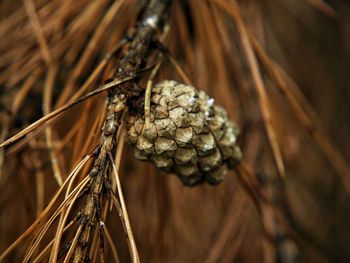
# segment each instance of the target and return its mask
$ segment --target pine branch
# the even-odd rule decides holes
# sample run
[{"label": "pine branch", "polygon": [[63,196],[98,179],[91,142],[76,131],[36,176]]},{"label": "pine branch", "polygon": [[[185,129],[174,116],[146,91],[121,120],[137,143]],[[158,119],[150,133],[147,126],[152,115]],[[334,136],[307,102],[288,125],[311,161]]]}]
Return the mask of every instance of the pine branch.
[{"label": "pine branch", "polygon": [[[116,87],[109,92],[108,99],[106,119],[102,131],[99,153],[89,174],[92,179],[89,189],[89,191],[83,211],[82,221],[83,229],[79,237],[79,241],[75,250],[74,262],[83,262],[87,259],[93,234],[94,227],[97,221],[98,204],[102,203],[105,175],[109,176],[111,169],[109,154],[115,155],[117,143],[116,139],[122,116],[129,102],[137,92],[134,81],[130,81]],[[151,44],[158,29],[160,29],[165,17],[167,8],[171,2],[163,0],[152,0],[147,6],[141,19],[131,42],[127,50],[121,55],[121,59],[117,63],[116,78],[122,78],[135,75],[146,63],[151,52]],[[133,262],[137,262],[138,258],[132,257]]]}]

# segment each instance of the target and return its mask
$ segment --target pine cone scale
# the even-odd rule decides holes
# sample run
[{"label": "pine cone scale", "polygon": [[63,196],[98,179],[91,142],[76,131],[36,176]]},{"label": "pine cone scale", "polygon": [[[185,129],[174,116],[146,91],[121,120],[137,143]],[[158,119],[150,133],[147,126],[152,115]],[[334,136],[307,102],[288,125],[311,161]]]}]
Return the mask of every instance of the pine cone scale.
[{"label": "pine cone scale", "polygon": [[194,87],[181,84],[174,81],[164,81],[154,86],[152,90],[151,101],[151,116],[146,123],[144,116],[128,116],[127,122],[127,142],[135,147],[135,155],[138,159],[152,162],[160,170],[166,172],[173,172],[177,174],[185,185],[194,185],[206,181],[211,184],[216,184],[223,180],[228,168],[232,168],[239,163],[241,156],[240,150],[236,143],[239,132],[235,123],[228,119],[226,112],[222,107],[215,105],[214,100],[202,91],[198,91]]}]

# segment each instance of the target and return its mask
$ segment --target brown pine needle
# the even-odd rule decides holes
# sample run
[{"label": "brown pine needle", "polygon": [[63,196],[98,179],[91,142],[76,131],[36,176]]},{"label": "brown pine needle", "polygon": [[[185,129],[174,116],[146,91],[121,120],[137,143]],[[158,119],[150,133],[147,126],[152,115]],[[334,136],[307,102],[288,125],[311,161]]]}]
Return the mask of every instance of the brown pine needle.
[{"label": "brown pine needle", "polygon": [[[124,149],[125,141],[125,132],[124,121],[121,125],[117,135],[118,141],[115,159],[114,162],[117,170],[119,173],[122,158]],[[117,183],[114,176],[111,178],[112,184],[112,190],[114,194],[116,191]],[[113,202],[110,202],[109,212],[110,211],[111,211],[113,207]],[[125,117],[124,115],[123,118]]]},{"label": "brown pine needle", "polygon": [[208,251],[208,255],[206,257],[205,263],[219,262],[221,257],[223,253],[223,250],[232,237],[237,236],[241,226],[238,225],[243,222],[233,219],[238,218],[243,218],[245,213],[244,207],[245,209],[247,202],[246,196],[239,194],[232,197],[239,200],[235,202],[229,202],[231,203],[225,216],[223,219],[222,225],[210,247],[212,248]]},{"label": "brown pine needle", "polygon": [[105,224],[103,224],[103,227],[106,238],[110,248],[112,252],[112,253],[115,263],[119,263],[120,262],[119,259],[118,253],[116,247],[110,234]]},{"label": "brown pine needle", "polygon": [[226,253],[223,253],[221,256],[222,263],[231,263],[231,260],[236,257],[236,256],[239,252],[240,246],[241,246],[248,231],[249,226],[250,228],[249,220],[244,220],[241,225],[236,236],[235,235],[234,243],[229,246],[230,247],[226,246],[225,251],[226,249]]},{"label": "brown pine needle", "polygon": [[78,78],[82,73],[88,63],[96,52],[95,52],[98,47],[97,43],[101,40],[107,28],[110,24],[117,13],[125,2],[123,1],[115,1],[111,7],[109,8],[100,24],[95,28],[97,28],[94,34],[91,38],[84,52],[76,66],[72,74],[69,78],[66,86],[61,94],[60,98],[58,100],[57,105],[60,106],[66,101],[70,94],[73,89],[75,83]]},{"label": "brown pine needle", "polygon": [[189,85],[193,85],[193,83],[183,68],[172,55],[171,53],[163,44],[169,32],[170,28],[170,27],[168,24],[165,28],[160,40],[160,41],[157,42],[161,51],[166,57],[174,67],[177,72],[182,79],[183,79],[184,83]]},{"label": "brown pine needle", "polygon": [[139,263],[140,261],[136,245],[136,243],[133,236],[132,230],[127,211],[126,206],[124,199],[117,169],[115,165],[112,157],[109,153],[110,160],[112,164],[113,170],[113,174],[115,178],[117,186],[118,194],[122,212],[121,217],[126,229],[126,233],[128,238],[128,242],[130,247],[131,257],[133,263]]},{"label": "brown pine needle", "polygon": [[159,45],[161,45],[161,49],[163,53],[174,67],[177,72],[184,82],[185,84],[189,85],[193,85],[193,83],[189,77],[188,75],[183,68],[171,54],[166,48],[166,47],[162,45],[162,43],[159,43]]},{"label": "brown pine needle", "polygon": [[270,106],[269,98],[267,94],[265,86],[260,72],[258,63],[255,55],[253,49],[251,42],[249,38],[249,34],[239,11],[239,7],[235,1],[229,2],[218,0],[214,1],[228,13],[232,16],[235,22],[237,29],[239,33],[241,42],[243,49],[245,55],[250,69],[253,80],[259,99],[259,103],[262,113],[266,130],[278,171],[280,176],[283,178],[285,177],[285,169],[282,155],[273,124],[273,118]]},{"label": "brown pine needle", "polygon": [[173,57],[166,53],[167,58],[168,58],[171,63],[175,68],[179,75],[183,80],[185,84],[189,85],[193,85],[193,83],[190,79],[187,74],[181,66]]},{"label": "brown pine needle", "polygon": [[36,36],[39,43],[43,58],[47,65],[50,65],[51,61],[52,61],[47,43],[44,36],[42,27],[37,14],[34,3],[32,0],[24,0],[24,4],[29,17],[34,30],[34,32]]},{"label": "brown pine needle", "polygon": [[[57,71],[57,66],[52,64],[52,62],[50,62],[47,77],[45,81],[43,96],[43,107],[44,115],[48,115],[51,111],[51,106],[53,93],[54,83],[56,77]],[[52,128],[53,127],[49,126],[45,129],[45,137],[50,157],[51,164],[54,177],[56,180],[59,186],[62,185],[62,180],[63,182],[62,176],[59,165],[56,152],[53,148],[53,133]]]},{"label": "brown pine needle", "polygon": [[[21,151],[23,148],[29,144],[31,144],[33,140],[37,139],[37,138],[48,126],[52,124],[60,118],[58,117],[52,117],[54,118],[50,119],[46,122],[36,128],[24,137],[23,139],[12,145],[11,146],[11,147],[6,150],[6,154],[9,156],[10,155],[14,155]],[[35,145],[32,145],[32,147],[35,147]],[[45,149],[47,149],[47,146],[45,146]],[[0,147],[1,149],[1,145]]]},{"label": "brown pine needle", "polygon": [[91,97],[95,96],[101,93],[102,92],[112,88],[116,86],[126,82],[136,77],[134,75],[133,77],[129,77],[122,79],[116,79],[85,95],[79,98],[74,101],[69,103],[46,115],[40,119],[30,125],[24,129],[20,132],[8,139],[0,145],[0,147],[4,147],[13,143],[25,136],[29,133],[37,128],[47,121],[61,114],[69,109]]},{"label": "brown pine needle", "polygon": [[80,166],[80,165],[84,165],[92,156],[91,155],[87,155],[76,168],[67,178],[51,200],[50,202],[41,214],[30,227],[28,227],[24,233],[19,237],[1,254],[0,258],[0,262],[3,261],[6,256],[10,253],[24,240],[36,229],[36,227],[40,225],[45,220],[53,206],[55,204],[67,183],[69,182],[74,175],[76,171]]},{"label": "brown pine needle", "polygon": [[41,241],[49,228],[57,217],[59,215],[62,213],[64,206],[65,206],[72,203],[74,199],[76,199],[78,195],[76,195],[76,192],[80,192],[86,185],[90,180],[91,179],[90,177],[86,177],[70,194],[67,199],[64,200],[42,228],[39,233],[38,236],[35,237],[35,241],[31,246],[24,259],[23,258],[23,262],[29,262],[29,261],[32,256],[34,252],[38,247]]},{"label": "brown pine needle", "polygon": [[[98,138],[100,130],[104,122],[106,113],[104,112],[102,112],[91,127],[91,134],[88,138],[87,141],[85,141],[80,153],[81,154],[86,152],[93,147],[94,143],[94,141]],[[78,125],[77,127],[79,127]]]},{"label": "brown pine needle", "polygon": [[120,41],[112,50],[112,51],[108,53],[91,74],[84,84],[82,86],[77,92],[75,92],[71,99],[70,98],[69,102],[73,101],[77,99],[84,94],[87,90],[97,78],[99,75],[105,68],[107,64],[110,60],[111,59],[113,54],[119,50],[125,43],[125,39],[124,41]]},{"label": "brown pine needle", "polygon": [[[35,263],[42,262],[43,258],[49,253],[52,246],[55,240],[55,238],[53,238],[48,244],[40,253],[34,260],[33,258],[33,263]],[[70,229],[70,227],[77,221],[73,220],[68,224],[67,224],[63,230],[63,233],[68,232],[66,231]]]},{"label": "brown pine needle", "polygon": [[[102,249],[103,250],[102,252],[99,245],[99,241],[105,237],[99,235],[100,231],[100,224],[104,224],[103,222],[99,222],[97,227],[94,230],[92,244],[89,253],[89,260],[90,258],[92,262],[97,262],[97,255],[99,254],[100,256],[100,261],[101,263],[105,263],[104,259],[104,255],[102,255],[104,250],[104,246]],[[98,253],[99,251],[100,253]]]},{"label": "brown pine needle", "polygon": [[28,77],[24,82],[22,86],[18,92],[17,92],[12,105],[11,109],[11,113],[14,115],[16,115],[20,107],[28,93],[33,86],[37,81],[39,79],[41,70],[37,70]]},{"label": "brown pine needle", "polygon": [[163,61],[163,57],[161,55],[156,65],[153,69],[151,73],[147,82],[147,84],[145,94],[145,100],[144,98],[145,103],[144,108],[145,122],[148,123],[150,122],[150,112],[151,98],[151,94],[153,86],[153,80],[157,73]]},{"label": "brown pine needle", "polygon": [[84,225],[80,224],[77,230],[72,243],[70,247],[64,260],[64,263],[68,263],[71,262],[71,257],[72,257],[75,250],[76,246],[78,242],[78,239],[82,230],[82,226]]},{"label": "brown pine needle", "polygon": [[[10,120],[8,115],[6,119],[4,118],[2,122],[2,126],[0,132],[0,140],[4,140],[7,136],[9,131],[9,124]],[[0,148],[0,186],[3,180],[3,169],[5,161],[5,150],[4,148]]]},{"label": "brown pine needle", "polygon": [[282,94],[285,97],[296,116],[304,128],[319,145],[327,157],[336,172],[346,191],[350,194],[350,168],[344,158],[321,128],[317,125],[317,121],[312,119],[312,116],[316,116],[316,114],[305,98],[299,90],[297,86],[283,70],[283,69],[270,59],[268,57],[261,46],[256,39],[251,36],[252,41],[257,54],[271,77],[276,83]]},{"label": "brown pine needle", "polygon": [[45,185],[44,180],[44,174],[42,170],[38,168],[41,164],[38,157],[34,155],[33,157],[33,161],[34,165],[36,168],[35,178],[36,180],[36,194],[37,208],[36,212],[37,218],[41,214],[44,208]]},{"label": "brown pine needle", "polygon": [[[82,86],[72,97],[69,102],[70,103],[76,100],[86,92],[87,90],[93,83],[106,66],[108,62],[116,51],[120,49],[120,47],[126,42],[122,41],[116,45],[105,57],[99,64],[92,73],[87,80]],[[7,155],[14,154],[22,149],[28,142],[40,135],[43,130],[49,125],[58,120],[58,118],[51,118],[53,119],[49,120],[39,128],[38,127],[36,131],[34,131],[29,135],[10,149],[7,151]],[[67,133],[67,137],[66,139],[68,140],[70,136],[69,137]]]},{"label": "brown pine needle", "polygon": [[328,4],[325,1],[321,0],[308,0],[309,3],[322,12],[328,16],[332,18],[337,18],[337,14],[335,10]]},{"label": "brown pine needle", "polygon": [[84,188],[85,184],[86,185],[88,181],[87,179],[86,181],[79,189],[68,206],[68,207],[63,209],[61,213],[61,216],[59,224],[56,231],[55,240],[54,245],[51,251],[50,260],[50,262],[57,262],[59,251],[60,244],[62,236],[64,231],[64,227],[72,209],[75,203],[75,202]]},{"label": "brown pine needle", "polygon": [[[89,118],[91,118],[91,112],[94,108],[98,108],[98,103],[97,105],[96,101],[88,100],[83,106],[82,112],[81,114],[75,125],[79,127],[87,127]],[[85,129],[79,129],[73,141],[72,142],[72,160],[78,160],[80,155],[85,152],[80,152],[85,144],[84,137],[84,135],[86,131]],[[104,106],[100,107],[101,108]]]},{"label": "brown pine needle", "polygon": [[[0,182],[4,192],[0,200],[4,204],[3,221],[27,228],[19,236],[9,227],[4,229],[5,238],[0,247],[0,262],[19,261],[42,262],[108,262],[119,262],[122,255],[138,263],[141,256],[151,262],[176,261],[231,262],[236,260],[273,262],[291,259],[286,243],[294,242],[309,262],[348,257],[342,245],[348,229],[343,223],[346,206],[344,191],[350,196],[350,168],[346,158],[346,116],[348,93],[346,89],[346,48],[346,4],[338,3],[332,7],[328,0],[305,0],[297,4],[274,5],[268,1],[211,0],[195,1],[156,0],[138,1],[95,1],[25,0],[19,5],[7,0],[1,3],[0,50],[0,87],[0,168],[4,176]],[[244,158],[232,176],[216,187],[205,185],[191,189],[182,187],[175,179],[164,175],[144,177],[144,166],[124,150],[126,114],[142,114],[143,106],[149,116],[149,100],[144,101],[143,92],[149,98],[152,82],[148,81],[148,90],[142,90],[148,79],[137,71],[148,65],[159,71],[156,78],[179,79],[186,84],[194,84],[214,98],[239,125],[241,132],[239,142]],[[105,81],[117,76],[123,78],[131,73],[138,76],[120,85],[116,84],[106,92],[79,103],[82,98],[102,88]],[[331,126],[333,133],[345,139],[343,145],[336,145],[322,123]],[[120,167],[127,173],[133,173],[131,180],[121,189]],[[340,246],[332,246],[332,235],[328,227],[336,229],[336,238],[340,240]],[[291,68],[288,73],[269,56],[274,57]],[[171,29],[167,41],[162,38],[167,27]],[[120,219],[109,218],[114,207]],[[317,223],[320,213],[332,215]],[[315,113],[312,104],[319,105],[321,115]],[[309,140],[305,150],[300,143],[301,139]],[[113,103],[122,98],[122,108]],[[86,154],[94,148],[94,152],[84,161]],[[169,10],[159,12],[158,4]],[[156,64],[162,55],[164,59],[163,64]],[[291,75],[305,88],[297,86]],[[141,30],[150,26],[150,34]],[[291,176],[280,180],[287,171]],[[146,166],[150,174],[156,171]],[[136,242],[135,230],[140,231]],[[124,199],[125,190],[130,200]],[[113,232],[117,228],[123,235]],[[133,202],[131,210],[127,201]],[[156,8],[148,10],[155,3]]]},{"label": "brown pine needle", "polygon": [[[64,229],[65,224],[72,209],[75,202],[79,196],[84,187],[79,187],[79,189],[75,195],[67,208],[63,208],[60,216],[60,220],[56,231],[55,240],[52,251],[51,252],[50,258],[50,262],[57,262],[57,261],[59,250],[61,239]],[[74,182],[75,177],[72,177],[72,178],[67,188],[66,194],[65,196],[65,200],[69,199],[70,194],[75,190],[71,191],[72,186]],[[84,165],[80,165],[78,169],[76,169],[76,175],[78,174],[80,170],[84,167]]]},{"label": "brown pine needle", "polygon": [[[62,151],[72,139],[81,127],[74,125],[66,134],[60,142],[57,151],[59,155]],[[85,152],[84,150],[83,152]]]},{"label": "brown pine needle", "polygon": [[[43,107],[44,115],[47,115],[51,110],[52,97],[54,85],[55,80],[58,68],[54,63],[51,55],[49,50],[47,42],[43,33],[43,29],[38,17],[38,15],[35,9],[35,6],[32,0],[24,0],[26,8],[34,29],[35,34],[39,43],[41,52],[44,59],[47,65],[48,69],[47,76],[45,82],[43,96]],[[56,154],[53,148],[52,137],[52,130],[50,126],[45,129],[45,136],[48,149],[50,157],[52,169],[54,176],[59,186],[62,185],[62,181],[63,181],[58,162]]]}]

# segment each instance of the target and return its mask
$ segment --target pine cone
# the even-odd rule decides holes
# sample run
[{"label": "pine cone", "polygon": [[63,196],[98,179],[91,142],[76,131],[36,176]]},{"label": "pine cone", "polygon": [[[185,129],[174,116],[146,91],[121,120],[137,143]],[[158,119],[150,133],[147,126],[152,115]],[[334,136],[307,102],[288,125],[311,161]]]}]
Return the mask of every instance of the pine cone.
[{"label": "pine cone", "polygon": [[158,169],[165,172],[175,172],[185,185],[191,186],[206,181],[211,184],[219,183],[224,177],[228,168],[233,168],[241,160],[241,152],[236,142],[239,131],[237,125],[228,119],[226,112],[223,108],[214,104],[214,100],[202,91],[198,91],[194,87],[167,80],[153,86],[151,98],[151,112],[150,121],[145,124],[145,117],[132,115],[127,116],[127,142],[135,147],[135,156],[141,160],[150,161],[155,164]]}]

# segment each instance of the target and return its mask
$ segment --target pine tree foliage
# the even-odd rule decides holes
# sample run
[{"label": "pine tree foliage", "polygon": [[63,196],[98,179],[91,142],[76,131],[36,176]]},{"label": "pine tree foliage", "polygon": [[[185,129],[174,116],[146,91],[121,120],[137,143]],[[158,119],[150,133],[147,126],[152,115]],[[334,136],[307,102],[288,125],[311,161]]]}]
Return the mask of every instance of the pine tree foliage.
[{"label": "pine tree foliage", "polygon": [[[168,262],[349,262],[350,213],[349,204],[350,187],[349,146],[350,123],[348,119],[350,101],[348,68],[350,64],[349,5],[344,1],[306,0],[302,1],[282,0],[172,0],[95,0],[2,0],[0,7],[0,262],[9,262]],[[221,105],[227,114],[216,112],[224,119],[235,120],[240,131],[238,144],[242,153],[242,160],[218,185],[201,184],[187,188],[172,174],[164,174],[150,163],[138,161],[134,156],[134,148],[125,144],[125,135],[131,130],[126,116],[147,114],[147,87],[152,87],[168,79],[187,87],[192,86]],[[209,170],[218,169],[210,158]],[[153,97],[150,112],[154,114],[155,101]]]}]

